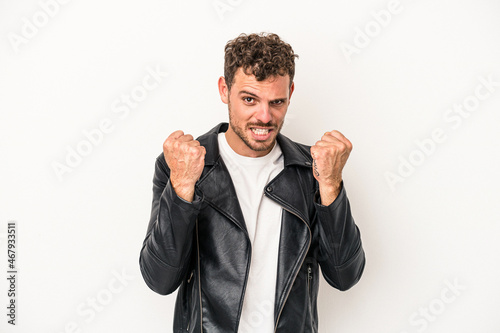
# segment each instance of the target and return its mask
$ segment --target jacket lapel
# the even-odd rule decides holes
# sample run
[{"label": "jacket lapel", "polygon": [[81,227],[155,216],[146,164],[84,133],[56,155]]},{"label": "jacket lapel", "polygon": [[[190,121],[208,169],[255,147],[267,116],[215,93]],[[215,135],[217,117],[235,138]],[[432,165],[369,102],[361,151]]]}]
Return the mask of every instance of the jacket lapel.
[{"label": "jacket lapel", "polygon": [[[310,206],[314,189],[310,187],[310,176],[312,161],[308,147],[297,144],[280,134],[277,139],[284,156],[285,170],[268,185],[273,191],[267,194],[279,203],[284,208],[282,222],[278,259],[278,268],[276,280],[275,309],[275,322],[277,322],[294,284],[295,280],[309,249],[312,237],[311,233]],[[306,174],[302,169],[306,167]]]},{"label": "jacket lapel", "polygon": [[203,201],[208,204],[231,220],[243,230],[247,232],[242,211],[238,201],[236,192],[233,183],[227,170],[221,158],[198,183],[197,185],[203,196]]},{"label": "jacket lapel", "polygon": [[229,173],[219,153],[217,134],[227,131],[228,123],[221,123],[205,134],[198,138],[199,143],[206,148],[205,165],[205,169],[197,184],[197,187],[203,197],[203,201],[216,209],[246,232],[247,231],[244,219],[234,186]]},{"label": "jacket lapel", "polygon": [[281,229],[278,259],[278,267],[276,281],[275,308],[275,321],[277,321],[280,313],[287,299],[297,275],[308,251],[311,239],[310,222],[308,217],[307,202],[303,197],[302,188],[296,170],[286,167],[282,174],[267,185],[273,189],[271,193],[267,192],[266,194],[277,202],[284,208]]}]

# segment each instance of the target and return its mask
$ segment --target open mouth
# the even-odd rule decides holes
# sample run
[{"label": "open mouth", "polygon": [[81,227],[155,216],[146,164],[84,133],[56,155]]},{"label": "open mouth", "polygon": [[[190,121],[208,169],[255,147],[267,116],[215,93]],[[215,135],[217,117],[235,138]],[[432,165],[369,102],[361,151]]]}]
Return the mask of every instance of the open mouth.
[{"label": "open mouth", "polygon": [[271,125],[251,124],[248,128],[250,135],[253,139],[253,140],[262,142],[265,141],[270,140],[273,136],[276,129],[276,127],[272,125]]},{"label": "open mouth", "polygon": [[251,128],[251,130],[255,135],[260,136],[266,136],[270,133],[271,129],[257,128]]}]

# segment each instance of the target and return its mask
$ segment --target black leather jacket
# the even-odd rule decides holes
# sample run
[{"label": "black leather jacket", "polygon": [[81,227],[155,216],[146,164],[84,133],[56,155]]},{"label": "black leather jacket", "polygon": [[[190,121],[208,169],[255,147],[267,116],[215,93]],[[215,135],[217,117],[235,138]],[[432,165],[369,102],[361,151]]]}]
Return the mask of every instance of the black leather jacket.
[{"label": "black leather jacket", "polygon": [[[219,154],[217,134],[226,131],[229,126],[223,122],[198,139],[206,149],[204,170],[195,188],[195,199],[190,204],[176,195],[169,181],[169,170],[162,153],[157,159],[153,183],[153,199],[151,217],[140,257],[140,268],[146,284],[155,292],[164,295],[174,292],[180,285],[176,301],[174,320],[174,332],[237,332],[239,323],[251,257],[251,245],[246,229],[243,217],[230,176]],[[263,193],[283,208],[277,275],[268,277],[276,280],[274,313],[276,332],[318,332],[317,299],[319,280],[319,265],[327,283],[340,290],[347,290],[361,278],[365,262],[359,231],[351,215],[349,204],[344,187],[331,206],[324,206],[319,203],[318,185],[313,176],[311,168],[312,161],[308,147],[294,142],[279,133],[277,139],[284,156],[284,170],[266,185]]]}]

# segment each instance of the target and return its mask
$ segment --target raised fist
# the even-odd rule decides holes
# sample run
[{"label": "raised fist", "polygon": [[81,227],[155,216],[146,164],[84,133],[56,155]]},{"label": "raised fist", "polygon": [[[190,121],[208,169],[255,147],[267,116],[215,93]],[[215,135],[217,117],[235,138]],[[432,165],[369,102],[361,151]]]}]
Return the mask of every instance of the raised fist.
[{"label": "raised fist", "polygon": [[186,134],[182,131],[178,130],[169,135],[163,144],[163,150],[166,162],[170,170],[170,181],[174,190],[179,197],[187,201],[192,202],[194,195],[194,187],[196,182],[200,177],[204,167],[204,162],[206,151],[204,147],[196,140],[194,140],[192,135]]},{"label": "raised fist", "polygon": [[343,168],[346,163],[352,149],[352,144],[344,135],[337,131],[332,131],[324,134],[321,139],[310,149],[313,160],[313,174],[319,184],[322,204],[327,205],[334,201],[340,192],[340,188],[342,179],[342,172]]}]

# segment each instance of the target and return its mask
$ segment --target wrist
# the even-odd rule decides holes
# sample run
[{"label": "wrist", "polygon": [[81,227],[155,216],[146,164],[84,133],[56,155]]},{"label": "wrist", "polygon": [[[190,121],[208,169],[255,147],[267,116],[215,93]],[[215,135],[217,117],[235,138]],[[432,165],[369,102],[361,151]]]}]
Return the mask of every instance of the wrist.
[{"label": "wrist", "polygon": [[341,189],[341,180],[340,182],[333,184],[323,184],[319,183],[319,189],[321,200],[321,204],[325,206],[329,206],[337,198],[340,193]]},{"label": "wrist", "polygon": [[173,189],[177,196],[186,201],[191,202],[193,201],[194,197],[195,190],[194,189],[194,184],[183,184],[175,183],[177,182],[171,180],[171,184]]}]

